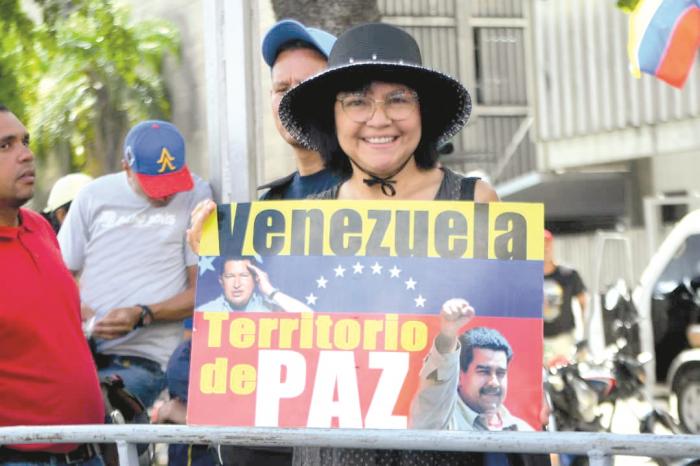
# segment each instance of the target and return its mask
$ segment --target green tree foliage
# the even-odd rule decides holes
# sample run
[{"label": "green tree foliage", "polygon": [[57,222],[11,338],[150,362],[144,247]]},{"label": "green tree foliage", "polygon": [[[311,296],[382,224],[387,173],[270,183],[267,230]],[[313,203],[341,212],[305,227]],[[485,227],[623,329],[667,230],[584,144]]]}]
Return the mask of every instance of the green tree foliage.
[{"label": "green tree foliage", "polygon": [[640,1],[641,0],[617,0],[617,7],[627,13],[630,13],[634,11]]},{"label": "green tree foliage", "polygon": [[6,105],[21,118],[26,117],[28,104],[35,100],[35,90],[40,70],[40,62],[35,45],[36,36],[34,24],[21,9],[18,0],[0,0],[0,55],[0,102]]},{"label": "green tree foliage", "polygon": [[[42,8],[43,23],[38,25],[32,24],[19,33],[17,41],[28,39],[39,62],[30,71],[13,65],[14,78],[0,74],[1,89],[14,82],[31,83],[31,91],[20,88],[18,94],[26,106],[27,121],[32,132],[37,156],[43,157],[49,154],[65,158],[67,170],[82,169],[97,175],[118,169],[123,138],[133,123],[146,118],[169,118],[171,109],[163,75],[164,57],[169,53],[179,57],[179,36],[174,26],[162,20],[132,21],[128,8],[112,2],[100,0],[40,0],[36,3]],[[0,70],[13,61],[0,58]],[[17,4],[17,0],[0,0],[1,3]]]}]

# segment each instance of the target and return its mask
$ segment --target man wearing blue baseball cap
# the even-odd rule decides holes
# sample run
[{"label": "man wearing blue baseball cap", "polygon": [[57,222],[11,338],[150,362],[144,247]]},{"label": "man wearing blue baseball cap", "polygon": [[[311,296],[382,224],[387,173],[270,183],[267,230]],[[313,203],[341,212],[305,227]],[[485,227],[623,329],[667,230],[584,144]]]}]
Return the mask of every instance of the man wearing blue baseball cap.
[{"label": "man wearing blue baseball cap", "polygon": [[79,278],[82,306],[86,314],[95,313],[87,327],[97,343],[99,375],[119,374],[131,392],[137,395],[146,406],[151,405],[165,385],[164,369],[170,356],[182,338],[182,320],[193,315],[197,257],[185,243],[185,233],[189,220],[189,214],[198,201],[212,197],[210,186],[198,177],[191,174],[185,162],[185,140],[172,123],[154,120],[142,122],[133,127],[126,137],[121,172],[100,177],[80,191],[73,202],[58,237],[65,264]]},{"label": "man wearing blue baseball cap", "polygon": [[[275,125],[280,135],[293,149],[297,170],[289,175],[258,187],[259,190],[268,189],[261,195],[260,200],[303,199],[311,195],[322,192],[338,184],[341,180],[326,168],[319,153],[308,149],[294,139],[282,124],[279,115],[279,105],[285,93],[303,81],[327,69],[327,60],[336,39],[333,35],[319,29],[308,27],[293,19],[285,19],[275,24],[265,35],[262,42],[262,56],[271,69],[272,88],[271,93],[271,106]],[[192,215],[192,226],[188,233],[192,247],[198,252],[198,244],[205,218],[216,209],[216,205],[211,199],[198,205]]]},{"label": "man wearing blue baseball cap", "polygon": [[319,154],[304,147],[290,135],[281,123],[278,115],[279,103],[286,92],[304,80],[326,69],[328,56],[336,38],[332,35],[319,29],[305,26],[296,20],[286,19],[275,24],[265,35],[262,44],[262,54],[265,61],[271,69],[272,86],[271,95],[272,111],[276,128],[285,141],[291,146],[294,152],[297,170],[289,175],[262,186],[257,189],[269,189],[261,199],[302,199],[311,194],[323,191],[337,184],[340,180],[325,168]]}]

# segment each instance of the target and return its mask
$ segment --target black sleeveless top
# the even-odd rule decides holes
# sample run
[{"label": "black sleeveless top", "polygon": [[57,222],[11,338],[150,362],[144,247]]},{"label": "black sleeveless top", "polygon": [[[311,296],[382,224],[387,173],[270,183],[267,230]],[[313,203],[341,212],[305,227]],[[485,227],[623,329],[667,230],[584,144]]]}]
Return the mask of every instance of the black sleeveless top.
[{"label": "black sleeveless top", "polygon": [[[479,178],[475,177],[465,177],[454,172],[448,168],[440,167],[444,175],[440,186],[434,200],[466,200],[470,201],[474,200],[475,185]],[[306,199],[337,199],[340,187],[342,183],[341,183],[325,191],[310,196]]]}]

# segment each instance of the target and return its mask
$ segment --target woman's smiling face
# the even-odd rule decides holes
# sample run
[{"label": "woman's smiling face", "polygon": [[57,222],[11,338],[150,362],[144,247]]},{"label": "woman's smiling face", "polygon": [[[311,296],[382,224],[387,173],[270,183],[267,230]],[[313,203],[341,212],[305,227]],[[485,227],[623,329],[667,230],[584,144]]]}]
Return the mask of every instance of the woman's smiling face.
[{"label": "woman's smiling face", "polygon": [[[388,83],[375,81],[362,90],[355,92],[342,92],[337,95],[335,106],[335,118],[337,139],[342,150],[356,163],[372,174],[381,177],[392,175],[414,152],[421,139],[421,123],[420,108],[415,91],[402,84]],[[362,123],[360,117],[363,112],[367,119]]]}]

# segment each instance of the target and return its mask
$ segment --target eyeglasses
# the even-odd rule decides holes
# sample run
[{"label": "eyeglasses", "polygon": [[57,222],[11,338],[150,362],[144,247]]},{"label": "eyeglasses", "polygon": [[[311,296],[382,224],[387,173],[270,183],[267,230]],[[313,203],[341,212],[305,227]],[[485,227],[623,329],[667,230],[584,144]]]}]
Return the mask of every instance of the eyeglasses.
[{"label": "eyeglasses", "polygon": [[375,113],[378,104],[383,104],[385,113],[388,118],[394,121],[399,121],[408,118],[418,107],[418,95],[412,91],[400,91],[389,94],[384,100],[376,100],[364,95],[358,94],[354,94],[335,99],[339,101],[344,112],[352,121],[359,123],[364,123],[370,120]]}]

